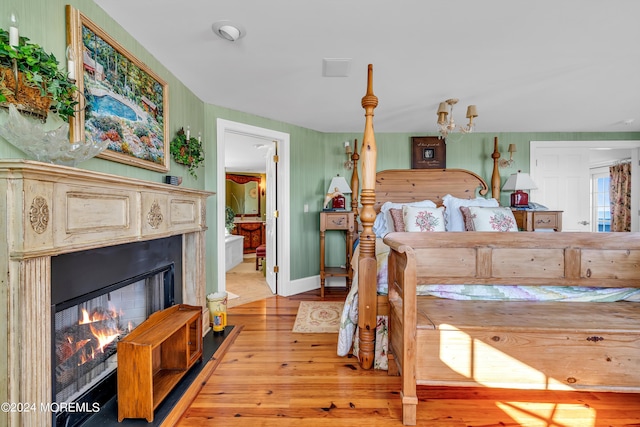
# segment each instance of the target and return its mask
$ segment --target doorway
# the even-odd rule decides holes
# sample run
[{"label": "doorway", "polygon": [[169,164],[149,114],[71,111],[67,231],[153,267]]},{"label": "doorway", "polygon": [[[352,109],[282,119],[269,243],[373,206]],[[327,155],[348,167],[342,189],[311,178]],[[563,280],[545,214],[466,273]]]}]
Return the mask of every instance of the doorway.
[{"label": "doorway", "polygon": [[[640,168],[638,163],[640,158],[640,141],[610,141],[530,141],[530,175],[539,188],[531,191],[530,199],[551,208],[563,211],[563,231],[592,231],[594,222],[599,219],[593,217],[591,186],[591,169],[605,162],[613,163],[618,158],[630,158],[632,162],[632,188],[640,188]],[[640,203],[637,192],[632,194],[631,207],[632,212],[639,213]],[[640,231],[640,217],[633,214],[631,222],[631,231]],[[607,154],[614,155],[618,157],[607,158]]]},{"label": "doorway", "polygon": [[[218,232],[217,253],[218,275],[217,273],[218,291],[226,291],[225,250],[225,202],[226,197],[225,174],[225,148],[227,139],[234,135],[254,138],[258,141],[271,143],[278,147],[278,168],[270,168],[265,166],[267,177],[267,183],[276,183],[274,188],[267,188],[267,210],[265,218],[268,239],[267,246],[273,249],[268,250],[264,262],[266,270],[266,280],[273,293],[280,295],[288,295],[289,289],[290,256],[289,179],[289,134],[273,130],[217,118],[217,228]],[[271,205],[277,207],[270,210]]]}]

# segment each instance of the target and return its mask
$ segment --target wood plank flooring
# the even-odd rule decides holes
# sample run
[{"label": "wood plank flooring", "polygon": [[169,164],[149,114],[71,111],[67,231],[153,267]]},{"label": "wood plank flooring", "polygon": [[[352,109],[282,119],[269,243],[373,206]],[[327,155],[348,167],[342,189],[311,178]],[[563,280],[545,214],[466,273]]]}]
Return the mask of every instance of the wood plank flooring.
[{"label": "wood plank flooring", "polygon": [[[223,426],[401,426],[400,379],[381,371],[367,371],[360,369],[356,358],[336,356],[337,334],[300,334],[291,332],[300,300],[319,299],[319,291],[286,298],[278,296],[228,309],[228,323],[243,328],[218,365],[177,424],[182,427]],[[549,427],[640,426],[640,394],[498,390],[478,388],[419,387],[418,426],[545,426]],[[328,288],[325,300],[344,300],[344,292]]]}]

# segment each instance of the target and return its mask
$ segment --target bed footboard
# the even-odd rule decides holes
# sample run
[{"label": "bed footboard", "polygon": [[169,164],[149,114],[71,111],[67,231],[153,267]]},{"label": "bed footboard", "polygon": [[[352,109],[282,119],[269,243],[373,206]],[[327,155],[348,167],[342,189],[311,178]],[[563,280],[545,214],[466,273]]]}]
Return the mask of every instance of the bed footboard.
[{"label": "bed footboard", "polygon": [[[597,303],[478,301],[442,300],[431,297],[416,297],[416,286],[426,284],[458,284],[548,286],[580,286],[605,288],[640,287],[640,233],[497,233],[468,232],[464,233],[389,233],[384,240],[391,249],[389,256],[389,350],[394,354],[402,380],[403,421],[405,425],[416,425],[417,385],[477,385],[496,387],[640,392],[640,374],[636,374],[640,361],[640,305],[631,302]],[[502,373],[496,360],[513,360],[511,366]],[[494,356],[478,357],[485,350]]]},{"label": "bed footboard", "polygon": [[416,260],[414,250],[408,245],[399,245],[390,252],[388,261],[389,275],[389,353],[393,355],[395,366],[402,377],[402,385],[401,396],[403,407],[403,421],[405,425],[416,425],[416,407],[418,402],[416,390],[415,372],[416,342],[415,338],[416,330],[417,304],[416,289]]}]

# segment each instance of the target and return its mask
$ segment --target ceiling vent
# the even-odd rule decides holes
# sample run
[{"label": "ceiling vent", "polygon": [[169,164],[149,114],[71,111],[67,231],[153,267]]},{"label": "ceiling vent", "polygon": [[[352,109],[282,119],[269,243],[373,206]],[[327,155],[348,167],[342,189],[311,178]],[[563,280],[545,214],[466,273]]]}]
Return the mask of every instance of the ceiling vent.
[{"label": "ceiling vent", "polygon": [[323,77],[348,77],[350,72],[352,58],[323,58]]}]

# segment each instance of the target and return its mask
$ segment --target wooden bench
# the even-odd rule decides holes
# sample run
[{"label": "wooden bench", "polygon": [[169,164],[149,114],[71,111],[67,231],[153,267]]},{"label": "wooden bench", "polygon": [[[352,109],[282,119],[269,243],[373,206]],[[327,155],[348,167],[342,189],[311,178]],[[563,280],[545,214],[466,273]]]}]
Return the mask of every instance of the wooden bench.
[{"label": "wooden bench", "polygon": [[481,386],[532,389],[640,392],[640,305],[636,302],[555,302],[465,301],[416,296],[417,284],[459,284],[544,286],[640,287],[640,233],[502,233],[464,232],[460,233],[390,233],[383,239],[391,249],[389,256],[389,351],[396,366],[389,369],[402,374],[403,423],[407,425],[416,425],[417,385]]}]

